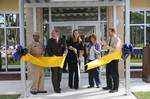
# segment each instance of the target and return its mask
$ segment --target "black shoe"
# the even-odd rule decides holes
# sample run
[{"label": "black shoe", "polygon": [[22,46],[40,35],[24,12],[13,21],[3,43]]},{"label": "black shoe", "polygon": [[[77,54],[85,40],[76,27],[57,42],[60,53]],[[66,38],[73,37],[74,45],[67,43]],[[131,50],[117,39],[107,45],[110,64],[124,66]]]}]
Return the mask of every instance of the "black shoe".
[{"label": "black shoe", "polygon": [[67,70],[63,70],[63,73],[67,73],[68,71]]},{"label": "black shoe", "polygon": [[71,87],[70,85],[69,88],[73,89],[72,85]]},{"label": "black shoe", "polygon": [[80,88],[76,87],[73,89],[77,90]]},{"label": "black shoe", "polygon": [[99,84],[96,88],[100,88]]},{"label": "black shoe", "polygon": [[56,93],[61,93],[61,91],[59,90],[57,91],[54,92]]},{"label": "black shoe", "polygon": [[110,89],[109,93],[114,93],[119,91],[117,89],[113,90],[115,89],[111,90]]},{"label": "black shoe", "polygon": [[38,91],[38,93],[47,93],[47,91]]},{"label": "black shoe", "polygon": [[104,87],[101,89],[106,90],[110,90],[112,88],[108,87]]},{"label": "black shoe", "polygon": [[30,91],[30,93],[34,95],[38,94],[38,92],[36,91]]},{"label": "black shoe", "polygon": [[86,88],[93,88],[95,86],[89,86]]}]

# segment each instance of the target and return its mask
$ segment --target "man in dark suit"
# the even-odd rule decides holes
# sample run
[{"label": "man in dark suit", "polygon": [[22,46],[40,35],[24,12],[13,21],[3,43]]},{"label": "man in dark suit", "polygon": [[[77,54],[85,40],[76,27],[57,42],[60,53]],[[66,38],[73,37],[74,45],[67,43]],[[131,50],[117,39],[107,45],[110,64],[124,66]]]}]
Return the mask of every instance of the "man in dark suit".
[{"label": "man in dark suit", "polygon": [[[46,51],[49,57],[50,56],[61,56],[65,53],[66,47],[66,42],[63,40],[59,38],[60,33],[59,32],[58,30],[53,30],[52,33],[52,38],[50,38],[47,42]],[[62,69],[58,67],[53,67],[51,68],[52,74],[52,82],[54,90],[56,93],[61,93],[60,83],[61,81]]]},{"label": "man in dark suit", "polygon": [[[106,65],[106,74],[107,86],[102,88],[105,90],[111,90],[108,92],[113,93],[118,91],[119,83],[119,77],[118,68],[118,64],[119,60],[112,60],[111,62]],[[108,54],[115,52],[119,50],[121,50],[121,42],[120,38],[116,35],[115,29],[111,28],[109,28],[109,37],[110,37],[108,41],[108,44],[106,48],[108,49]]]}]

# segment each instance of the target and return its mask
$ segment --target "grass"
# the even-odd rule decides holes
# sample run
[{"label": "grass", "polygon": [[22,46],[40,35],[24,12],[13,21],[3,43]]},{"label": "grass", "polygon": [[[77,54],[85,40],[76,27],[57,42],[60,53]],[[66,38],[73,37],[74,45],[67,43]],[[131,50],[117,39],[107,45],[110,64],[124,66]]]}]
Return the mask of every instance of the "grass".
[{"label": "grass", "polygon": [[138,99],[150,99],[150,92],[134,92],[134,94],[137,98]]},{"label": "grass", "polygon": [[19,95],[0,95],[0,99],[18,99]]},{"label": "grass", "polygon": [[[10,65],[20,65],[20,61],[14,61],[14,63],[12,62],[7,64]],[[5,65],[4,61],[2,64],[3,65]]]},{"label": "grass", "polygon": [[142,61],[142,59],[131,59],[131,63],[141,63]]}]

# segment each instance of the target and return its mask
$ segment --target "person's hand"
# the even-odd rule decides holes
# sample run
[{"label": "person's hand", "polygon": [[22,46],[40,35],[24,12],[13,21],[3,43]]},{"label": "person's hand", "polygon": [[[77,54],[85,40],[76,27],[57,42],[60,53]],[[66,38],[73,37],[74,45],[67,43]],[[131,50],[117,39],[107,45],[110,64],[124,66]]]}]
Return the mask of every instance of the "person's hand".
[{"label": "person's hand", "polygon": [[82,57],[84,55],[84,51],[82,50],[80,50],[79,56]]},{"label": "person's hand", "polygon": [[74,53],[77,54],[77,49],[75,48],[73,48]]},{"label": "person's hand", "polygon": [[94,51],[96,54],[100,53],[98,50],[94,49]]},{"label": "person's hand", "polygon": [[63,55],[64,56],[66,56],[68,52],[68,50],[66,50]]},{"label": "person's hand", "polygon": [[71,46],[69,46],[69,49],[73,51],[74,51],[75,54],[77,54],[77,49]]},{"label": "person's hand", "polygon": [[71,50],[73,50],[73,47],[71,46],[67,47]]},{"label": "person's hand", "polygon": [[102,41],[102,45],[104,49],[107,49],[109,47],[106,41]]}]

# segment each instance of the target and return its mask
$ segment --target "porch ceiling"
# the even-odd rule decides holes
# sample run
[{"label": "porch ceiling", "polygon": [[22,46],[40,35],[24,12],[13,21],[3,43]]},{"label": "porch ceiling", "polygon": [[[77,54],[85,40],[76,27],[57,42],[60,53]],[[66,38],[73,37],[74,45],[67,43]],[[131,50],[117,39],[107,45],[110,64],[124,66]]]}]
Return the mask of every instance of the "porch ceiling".
[{"label": "porch ceiling", "polygon": [[91,6],[107,6],[120,5],[124,5],[124,1],[126,0],[25,0],[25,7],[82,7],[86,6],[84,7]]},{"label": "porch ceiling", "polygon": [[83,1],[90,2],[114,2],[119,1],[117,2],[123,1],[125,0],[25,0],[25,3],[45,3],[58,2],[79,2],[77,1],[85,2]]}]

